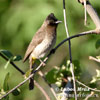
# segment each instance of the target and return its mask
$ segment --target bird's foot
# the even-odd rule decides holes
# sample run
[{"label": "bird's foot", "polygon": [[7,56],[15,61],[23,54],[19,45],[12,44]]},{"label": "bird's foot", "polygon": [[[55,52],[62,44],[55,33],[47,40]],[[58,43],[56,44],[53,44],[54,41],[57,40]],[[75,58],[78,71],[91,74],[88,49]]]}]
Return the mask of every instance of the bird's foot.
[{"label": "bird's foot", "polygon": [[46,64],[40,59],[39,59],[43,66],[46,66]]}]

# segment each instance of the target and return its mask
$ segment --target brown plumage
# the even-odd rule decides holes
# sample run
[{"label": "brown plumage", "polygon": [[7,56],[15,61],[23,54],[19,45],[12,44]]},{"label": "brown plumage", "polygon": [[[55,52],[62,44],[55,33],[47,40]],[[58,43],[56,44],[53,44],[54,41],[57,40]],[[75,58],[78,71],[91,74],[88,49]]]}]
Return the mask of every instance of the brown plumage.
[{"label": "brown plumage", "polygon": [[[56,17],[55,17],[53,13],[49,14],[43,24],[40,28],[36,33],[32,39],[32,40],[29,45],[26,52],[23,60],[25,62],[29,57],[30,69],[32,69],[32,64],[33,66],[34,59],[39,59],[45,56],[53,47],[56,41],[56,31],[57,25],[62,21],[58,21]],[[31,77],[30,81],[30,85],[29,86],[30,90],[33,89],[33,80]]]}]

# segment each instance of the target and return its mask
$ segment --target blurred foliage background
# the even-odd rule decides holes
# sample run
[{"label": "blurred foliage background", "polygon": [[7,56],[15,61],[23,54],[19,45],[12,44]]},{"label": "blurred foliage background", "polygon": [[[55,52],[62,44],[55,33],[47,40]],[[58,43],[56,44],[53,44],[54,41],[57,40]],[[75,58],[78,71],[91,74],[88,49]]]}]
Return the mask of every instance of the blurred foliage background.
[{"label": "blurred foliage background", "polygon": [[[55,14],[55,15],[58,19],[63,21],[63,11],[62,0],[0,0],[0,49],[5,49],[10,51],[15,55],[21,55],[23,58],[26,49],[34,34],[36,32],[43,22],[47,15],[51,13],[51,12]],[[72,56],[73,60],[78,60],[80,63],[82,73],[81,78],[83,82],[88,83],[92,78],[92,76],[96,74],[96,69],[100,69],[100,64],[97,63],[88,59],[89,56],[95,56],[93,57],[100,55],[100,48],[98,49],[95,48],[95,44],[98,39],[100,39],[100,35],[88,35],[90,36],[85,36],[76,38],[71,40],[72,45]],[[67,20],[70,35],[74,35],[84,31],[94,29],[95,27],[94,23],[91,20],[89,16],[88,17],[87,26],[84,26],[84,10],[82,5],[80,4],[75,0],[66,0],[66,4]],[[10,78],[9,80],[10,88],[12,88],[17,85],[17,84],[23,80],[23,78],[19,72],[10,65],[9,66],[5,71],[4,66],[7,62],[2,58],[0,56],[0,87],[2,87],[3,81],[6,74],[6,73],[10,72]],[[68,45],[65,43],[64,45],[59,48],[56,52],[49,60],[46,67],[42,69],[44,73],[50,71],[53,67],[54,66],[59,66],[63,65],[66,61],[66,59],[69,59],[68,49]],[[20,95],[16,97],[12,95],[10,95],[10,100],[37,100],[41,98],[41,100],[45,100],[45,98],[39,90],[35,87],[34,91],[29,91],[28,88],[28,82],[19,88],[22,90]],[[66,38],[64,23],[63,23],[58,26],[57,33],[57,40],[56,44],[57,44]],[[37,74],[36,79],[47,92],[53,100],[55,100],[54,99],[48,87],[44,81],[43,81]],[[100,15],[100,1],[98,0],[90,0],[91,3],[98,13],[99,17]],[[22,61],[16,63],[19,67],[25,71],[29,70],[28,60],[24,65]],[[99,85],[97,89],[100,89]],[[96,98],[96,100],[100,100],[98,99]]]}]

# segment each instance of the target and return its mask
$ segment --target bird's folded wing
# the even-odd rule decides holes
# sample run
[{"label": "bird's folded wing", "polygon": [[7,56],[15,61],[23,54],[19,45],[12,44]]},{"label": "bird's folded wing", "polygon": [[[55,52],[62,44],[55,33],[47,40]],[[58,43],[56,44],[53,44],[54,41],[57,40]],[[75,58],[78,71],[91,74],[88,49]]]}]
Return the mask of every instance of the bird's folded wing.
[{"label": "bird's folded wing", "polygon": [[42,42],[44,38],[46,33],[44,33],[46,32],[42,30],[41,32],[41,29],[37,32],[36,33],[32,39],[32,40],[29,45],[25,54],[23,61],[24,62],[27,60],[30,55],[34,50],[35,47]]}]

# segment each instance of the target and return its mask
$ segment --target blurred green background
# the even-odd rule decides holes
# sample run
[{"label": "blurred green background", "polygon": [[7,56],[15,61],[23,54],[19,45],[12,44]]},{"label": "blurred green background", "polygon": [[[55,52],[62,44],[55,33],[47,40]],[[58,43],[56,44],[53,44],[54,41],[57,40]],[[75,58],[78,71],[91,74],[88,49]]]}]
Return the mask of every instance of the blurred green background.
[{"label": "blurred green background", "polygon": [[[58,19],[63,21],[63,5],[62,0],[0,0],[0,49],[5,49],[10,51],[15,55],[21,55],[23,58],[26,49],[34,34],[39,28],[48,14],[52,13],[56,14],[55,15]],[[82,82],[83,80],[86,84],[87,83],[91,80],[92,76],[96,74],[96,69],[100,69],[100,64],[97,63],[88,59],[89,56],[95,56],[93,57],[100,55],[100,48],[98,49],[95,48],[95,44],[98,39],[100,39],[100,35],[88,35],[90,36],[85,36],[76,38],[71,40],[72,46],[71,44],[72,50],[72,56],[73,60],[79,60],[80,62],[82,73]],[[77,34],[84,31],[90,30],[95,28],[94,24],[91,20],[89,16],[88,17],[87,26],[84,26],[84,9],[82,5],[80,4],[75,0],[66,0],[66,8],[67,20],[70,36],[73,35]],[[3,81],[5,76],[7,72],[10,72],[10,78],[9,82],[10,84],[10,88],[12,88],[22,81],[23,79],[22,75],[15,69],[10,65],[8,67],[5,71],[4,66],[7,62],[2,58],[0,56],[0,87],[2,87]],[[42,69],[44,72],[49,71],[51,70],[53,66],[59,66],[64,63],[64,59],[69,59],[68,49],[68,45],[65,43],[64,45],[59,48],[56,52],[49,60],[45,69],[46,70]],[[28,88],[28,82],[19,88],[22,90],[20,95],[16,97],[11,94],[10,95],[10,100],[37,100],[41,98],[41,100],[45,100],[45,98],[39,90],[35,87],[34,91],[29,91]],[[56,45],[64,39],[66,38],[64,23],[60,23],[58,27],[57,32],[57,40]],[[54,100],[53,96],[48,87],[42,79],[37,75],[36,78],[40,85],[45,89],[52,99],[53,100]],[[98,0],[91,0],[91,3],[98,13],[99,17],[100,15],[100,1]],[[29,69],[28,60],[24,65],[22,61],[15,63],[25,72]],[[100,100],[98,99],[96,98],[96,100]]]}]

